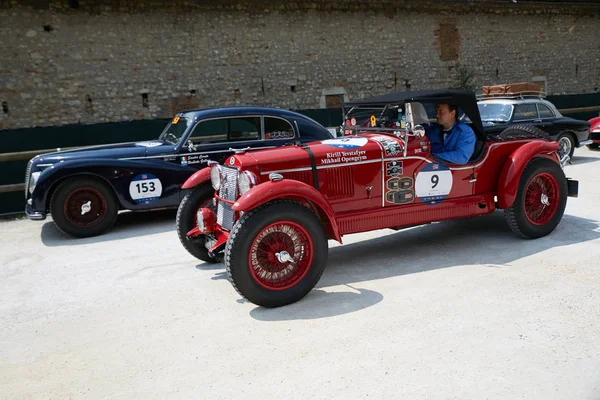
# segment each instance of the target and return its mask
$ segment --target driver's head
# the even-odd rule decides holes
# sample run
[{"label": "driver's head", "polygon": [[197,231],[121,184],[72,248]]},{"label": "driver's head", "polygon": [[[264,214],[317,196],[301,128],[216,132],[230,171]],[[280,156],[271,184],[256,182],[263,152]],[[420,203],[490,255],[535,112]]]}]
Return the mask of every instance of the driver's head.
[{"label": "driver's head", "polygon": [[458,110],[456,106],[444,103],[440,103],[435,105],[436,116],[437,122],[441,125],[446,129],[449,129],[457,121],[458,117]]}]

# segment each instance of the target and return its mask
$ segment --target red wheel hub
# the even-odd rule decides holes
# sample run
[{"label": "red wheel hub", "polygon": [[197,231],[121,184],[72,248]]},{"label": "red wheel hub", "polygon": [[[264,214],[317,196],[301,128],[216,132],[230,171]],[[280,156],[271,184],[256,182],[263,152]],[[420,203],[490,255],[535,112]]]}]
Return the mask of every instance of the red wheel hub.
[{"label": "red wheel hub", "polygon": [[68,194],[65,200],[63,210],[65,216],[70,223],[79,227],[90,227],[99,223],[107,215],[107,203],[105,198],[101,192],[96,189],[89,187],[82,187],[74,190]]},{"label": "red wheel hub", "polygon": [[301,225],[292,221],[279,221],[262,229],[252,242],[248,262],[251,275],[258,284],[267,290],[280,291],[285,290],[294,286],[305,277],[310,268],[314,255],[314,247],[312,239],[306,229]]},{"label": "red wheel hub", "polygon": [[535,225],[544,225],[550,221],[555,214],[558,208],[559,197],[559,187],[557,179],[550,173],[546,172],[542,172],[533,177],[526,186],[524,200],[525,213],[528,220]]}]

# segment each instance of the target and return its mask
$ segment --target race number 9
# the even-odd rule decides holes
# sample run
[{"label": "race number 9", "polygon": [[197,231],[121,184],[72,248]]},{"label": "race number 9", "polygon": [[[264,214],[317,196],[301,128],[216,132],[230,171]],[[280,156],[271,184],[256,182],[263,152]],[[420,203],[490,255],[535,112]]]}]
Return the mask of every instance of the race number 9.
[{"label": "race number 9", "polygon": [[453,184],[453,178],[452,173],[446,165],[438,163],[431,163],[422,168],[417,174],[415,182],[415,194],[421,201],[428,202],[437,202],[443,200],[451,191]]}]

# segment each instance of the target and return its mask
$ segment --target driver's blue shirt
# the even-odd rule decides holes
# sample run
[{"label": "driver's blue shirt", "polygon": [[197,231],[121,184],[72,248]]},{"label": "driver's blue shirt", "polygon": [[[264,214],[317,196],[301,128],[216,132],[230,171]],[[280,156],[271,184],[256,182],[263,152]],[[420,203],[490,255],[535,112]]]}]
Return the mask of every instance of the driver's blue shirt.
[{"label": "driver's blue shirt", "polygon": [[[476,137],[473,129],[464,123],[456,121],[448,132],[444,132],[440,124],[434,123],[428,128],[426,128],[426,136],[430,139],[431,153],[435,157],[454,164],[466,164],[473,154],[476,141]],[[444,140],[444,133],[447,133]]]}]

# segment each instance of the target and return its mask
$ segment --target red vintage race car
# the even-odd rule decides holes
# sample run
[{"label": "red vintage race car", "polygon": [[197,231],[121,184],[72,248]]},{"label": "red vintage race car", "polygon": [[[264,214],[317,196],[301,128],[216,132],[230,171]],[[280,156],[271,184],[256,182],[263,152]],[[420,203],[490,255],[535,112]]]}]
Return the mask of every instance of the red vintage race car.
[{"label": "red vintage race car", "polygon": [[590,148],[598,148],[600,145],[600,116],[590,119],[588,122],[591,124],[590,129],[590,133],[589,140],[590,138],[593,142],[587,146]]},{"label": "red vintage race car", "polygon": [[[216,192],[212,207],[189,210],[177,218],[178,231],[186,226],[185,240],[193,241],[205,251],[197,257],[208,262],[223,260],[231,283],[241,295],[255,304],[267,307],[281,306],[297,301],[311,291],[323,273],[327,262],[329,238],[341,242],[344,235],[386,228],[396,229],[445,220],[488,214],[504,208],[507,223],[516,234],[524,238],[537,238],[551,233],[561,220],[568,196],[577,197],[578,182],[566,178],[557,153],[557,142],[549,142],[545,133],[532,126],[513,126],[496,136],[484,136],[474,93],[465,91],[429,91],[392,94],[354,102],[355,109],[379,107],[381,112],[370,116],[368,124],[343,125],[341,130],[354,129],[357,134],[305,144],[294,144],[271,150],[240,152],[227,159],[223,165],[215,163],[191,176],[183,187],[202,191],[210,183]],[[457,105],[466,113],[477,136],[475,152],[467,165],[455,165],[433,158],[423,125],[429,123],[422,104],[449,103]]]}]

